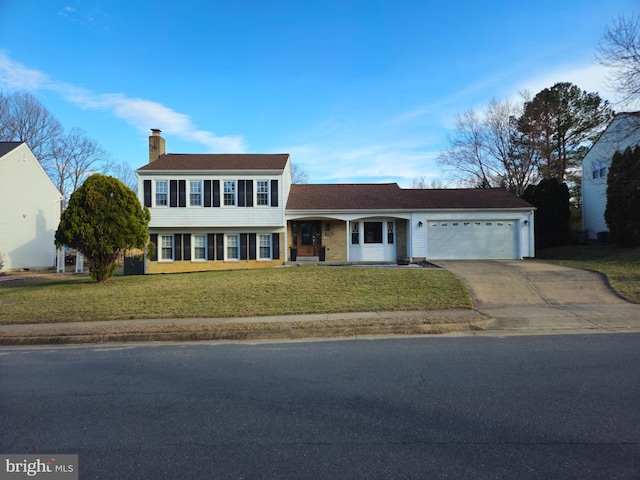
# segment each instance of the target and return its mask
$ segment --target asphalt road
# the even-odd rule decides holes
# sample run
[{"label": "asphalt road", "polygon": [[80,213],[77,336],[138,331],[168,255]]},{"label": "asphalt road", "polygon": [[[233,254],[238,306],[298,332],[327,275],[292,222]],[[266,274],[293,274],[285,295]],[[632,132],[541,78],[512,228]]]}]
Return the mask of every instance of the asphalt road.
[{"label": "asphalt road", "polygon": [[78,453],[80,479],[249,479],[356,478],[591,479],[640,478],[640,334],[572,335],[499,337],[430,337],[243,345],[193,344],[18,348],[0,348],[0,453]]}]

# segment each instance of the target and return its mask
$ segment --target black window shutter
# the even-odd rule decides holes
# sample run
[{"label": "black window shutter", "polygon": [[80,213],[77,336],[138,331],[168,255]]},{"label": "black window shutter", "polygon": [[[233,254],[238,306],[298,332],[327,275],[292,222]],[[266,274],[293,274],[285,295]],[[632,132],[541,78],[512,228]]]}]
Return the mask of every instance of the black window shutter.
[{"label": "black window shutter", "polygon": [[204,207],[211,207],[212,205],[212,187],[211,180],[204,180]]},{"label": "black window shutter", "polygon": [[245,205],[247,207],[253,207],[253,180],[246,180],[245,193],[246,200]]},{"label": "black window shutter", "polygon": [[277,207],[278,205],[278,180],[271,180],[271,189],[270,187],[271,205],[273,207]]},{"label": "black window shutter", "polygon": [[190,262],[191,258],[191,252],[190,243],[191,235],[189,234],[183,234],[183,258],[185,261],[189,260]]},{"label": "black window shutter", "polygon": [[177,207],[178,203],[177,201],[177,197],[178,185],[177,180],[170,180],[170,207]]},{"label": "black window shutter", "polygon": [[186,207],[186,180],[180,180],[179,183],[179,207]]},{"label": "black window shutter", "polygon": [[257,256],[256,255],[256,235],[255,233],[251,233],[250,235],[249,233],[249,259],[252,260],[256,260]]},{"label": "black window shutter", "polygon": [[144,206],[149,207],[151,207],[151,180],[145,180],[143,181],[144,201]]},{"label": "black window shutter", "polygon": [[246,206],[245,197],[245,188],[246,180],[238,180],[238,207],[244,207]]},{"label": "black window shutter", "polygon": [[240,234],[240,259],[243,260],[247,260],[248,255],[247,254],[247,249],[248,251],[247,244],[247,234]]},{"label": "black window shutter", "polygon": [[182,235],[180,234],[174,234],[174,260],[181,260],[182,258]]},{"label": "black window shutter", "polygon": [[224,260],[224,235],[222,234],[216,234],[216,259],[219,260]]},{"label": "black window shutter", "polygon": [[214,180],[213,183],[213,207],[220,207],[220,181],[218,180]]},{"label": "black window shutter", "polygon": [[215,258],[215,235],[213,234],[208,234],[207,237],[207,260],[214,260]]},{"label": "black window shutter", "polygon": [[160,248],[158,244],[158,235],[156,234],[150,234],[150,240],[154,245],[152,255],[150,259],[152,261],[157,261],[158,257],[158,249]]},{"label": "black window shutter", "polygon": [[279,259],[280,257],[280,249],[279,238],[280,234],[278,233],[272,233],[272,258],[275,259]]}]

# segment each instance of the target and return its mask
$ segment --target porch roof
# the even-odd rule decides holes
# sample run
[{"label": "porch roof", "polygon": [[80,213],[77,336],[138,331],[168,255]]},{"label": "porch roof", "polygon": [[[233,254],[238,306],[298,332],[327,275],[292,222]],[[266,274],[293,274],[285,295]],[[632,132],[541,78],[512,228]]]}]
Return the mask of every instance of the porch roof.
[{"label": "porch roof", "polygon": [[292,185],[286,208],[290,210],[401,210],[439,209],[514,209],[534,208],[530,204],[504,189],[402,189],[395,182],[386,184],[316,184]]}]

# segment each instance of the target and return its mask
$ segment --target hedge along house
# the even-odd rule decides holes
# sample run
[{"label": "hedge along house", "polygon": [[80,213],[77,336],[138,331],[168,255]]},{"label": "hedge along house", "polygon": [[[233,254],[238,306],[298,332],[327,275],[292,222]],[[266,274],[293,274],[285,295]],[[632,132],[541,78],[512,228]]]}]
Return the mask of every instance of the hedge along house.
[{"label": "hedge along house", "polygon": [[446,259],[520,258],[534,256],[533,207],[510,193],[495,189],[460,189],[426,190],[402,189],[396,184],[316,184],[292,185],[289,154],[165,154],[165,143],[158,130],[154,130],[149,139],[149,163],[136,171],[140,201],[151,210],[150,237],[157,248],[146,260],[145,273],[161,273],[278,266],[290,261],[310,260],[320,262],[349,263],[368,263]]}]

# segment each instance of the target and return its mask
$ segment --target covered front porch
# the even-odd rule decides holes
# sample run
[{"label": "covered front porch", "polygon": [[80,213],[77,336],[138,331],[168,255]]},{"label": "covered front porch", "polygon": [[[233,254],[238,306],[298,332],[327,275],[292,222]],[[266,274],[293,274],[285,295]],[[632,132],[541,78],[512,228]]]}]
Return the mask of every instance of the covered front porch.
[{"label": "covered front porch", "polygon": [[291,262],[310,260],[314,261],[332,263],[370,263],[374,262],[391,263],[407,257],[408,233],[408,220],[401,218],[383,217],[342,218],[324,217],[310,217],[288,220],[287,225],[288,252],[287,260]]}]

